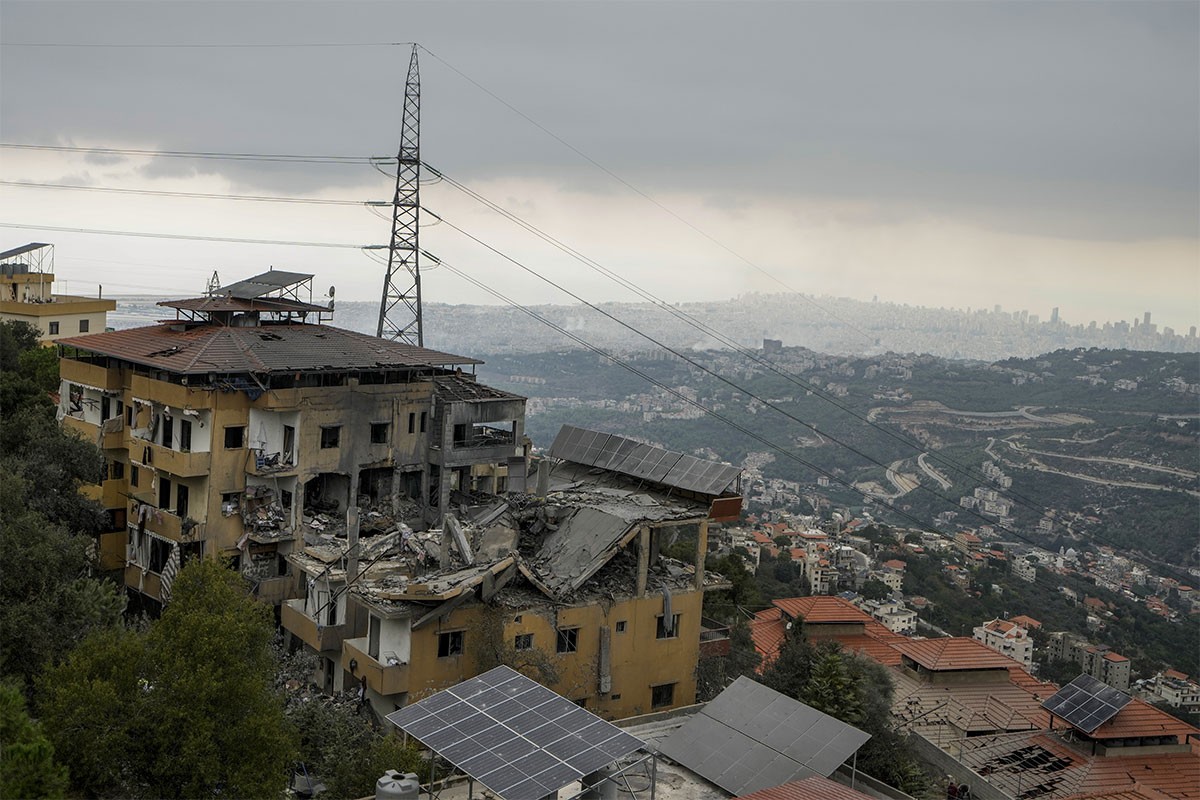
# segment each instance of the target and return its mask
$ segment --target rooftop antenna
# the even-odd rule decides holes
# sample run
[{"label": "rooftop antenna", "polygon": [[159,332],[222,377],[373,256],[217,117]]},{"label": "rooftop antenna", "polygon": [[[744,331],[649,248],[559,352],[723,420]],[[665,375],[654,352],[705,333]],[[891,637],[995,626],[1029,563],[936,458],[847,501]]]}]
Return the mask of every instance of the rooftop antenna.
[{"label": "rooftop antenna", "polygon": [[217,293],[221,284],[218,272],[214,270],[206,285],[206,288],[205,292],[206,296],[211,297]]},{"label": "rooftop antenna", "polygon": [[419,151],[419,122],[420,88],[417,47],[414,43],[407,77],[403,108],[401,138],[397,160],[396,187],[393,202],[392,233],[388,249],[388,262],[377,327],[377,336],[423,347],[422,316],[418,254],[420,156]]}]

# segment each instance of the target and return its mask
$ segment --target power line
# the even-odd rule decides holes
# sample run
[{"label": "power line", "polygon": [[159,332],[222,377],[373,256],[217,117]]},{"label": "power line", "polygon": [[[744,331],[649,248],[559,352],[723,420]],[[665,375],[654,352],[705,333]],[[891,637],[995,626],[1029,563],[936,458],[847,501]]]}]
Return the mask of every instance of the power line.
[{"label": "power line", "polygon": [[[517,260],[443,219],[444,223],[481,246],[578,301],[610,320],[635,333],[653,344],[708,375],[770,408],[788,419],[816,432],[815,427],[737,383],[717,373],[695,360],[616,317]],[[546,321],[552,327],[593,351],[617,363],[674,396],[716,418],[726,422],[742,433],[795,461],[831,479],[873,502],[879,500],[842,479],[785,449],[711,409],[617,358],[553,324]],[[843,448],[879,467],[888,470],[888,466],[850,445],[826,433],[821,435]],[[1014,530],[990,520],[972,509],[965,509],[973,516],[1037,547],[1033,540]],[[918,483],[918,488],[951,505],[958,505],[932,488]],[[892,511],[924,528],[925,522],[892,507]],[[479,287],[508,302],[514,302],[477,282]],[[525,311],[535,318],[544,321],[540,315]],[[450,270],[461,277],[465,277],[460,271]]]},{"label": "power line", "polygon": [[721,249],[789,291],[874,344],[876,339],[857,326],[792,287],[774,274],[724,243],[593,158],[538,122],[462,71],[422,45],[416,45],[470,83],[611,178]]},{"label": "power line", "polygon": [[222,160],[317,164],[315,163],[367,165],[395,162],[395,157],[381,156],[307,155],[290,154],[201,151],[183,151],[130,148],[68,146],[24,143],[0,142],[0,148],[40,151],[147,157],[178,158],[205,160]]},{"label": "power line", "polygon": [[207,236],[167,233],[158,233],[77,228],[0,222],[0,227],[7,228],[61,232],[94,235],[107,235],[178,240],[184,240],[218,242],[328,248],[357,249],[372,249],[379,246],[342,243],[315,242]]},{"label": "power line", "polygon": [[[769,361],[725,334],[612,271],[470,188],[426,164],[426,168],[455,188],[503,216],[515,224],[634,293],[692,327],[714,338],[794,385],[807,391],[860,421],[919,453],[928,452],[924,446],[901,433],[885,427],[837,400],[820,386],[805,381]],[[941,454],[929,451],[930,459],[974,482],[987,483],[986,476]],[[1021,503],[1029,508],[1042,510],[1041,504],[1025,500]],[[1016,499],[1022,498],[1010,490],[1009,494]]]},{"label": "power line", "polygon": [[369,201],[256,195],[240,195],[217,193],[189,192],[94,186],[87,186],[0,180],[0,185],[24,188],[72,190],[141,195],[206,199],[307,204],[360,206],[366,205]]},{"label": "power line", "polygon": [[51,48],[101,48],[150,49],[196,49],[219,48],[235,49],[270,48],[346,48],[412,46],[413,42],[314,42],[292,43],[267,42],[249,43],[154,43],[136,42],[114,43],[52,42],[0,42],[0,47]]}]

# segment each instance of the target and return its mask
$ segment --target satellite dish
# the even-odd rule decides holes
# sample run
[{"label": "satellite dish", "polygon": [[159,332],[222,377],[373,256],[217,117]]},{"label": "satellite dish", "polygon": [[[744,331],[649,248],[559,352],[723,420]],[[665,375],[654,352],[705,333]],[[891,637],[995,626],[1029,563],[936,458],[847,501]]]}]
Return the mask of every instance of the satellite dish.
[{"label": "satellite dish", "polygon": [[328,292],[328,296],[332,298],[335,294],[335,286],[330,285]]}]

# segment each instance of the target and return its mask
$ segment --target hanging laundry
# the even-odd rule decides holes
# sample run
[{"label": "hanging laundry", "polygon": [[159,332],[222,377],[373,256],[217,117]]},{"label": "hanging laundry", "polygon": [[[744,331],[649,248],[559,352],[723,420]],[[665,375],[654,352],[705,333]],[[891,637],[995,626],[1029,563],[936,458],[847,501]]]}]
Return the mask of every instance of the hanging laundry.
[{"label": "hanging laundry", "polygon": [[172,591],[173,582],[179,571],[180,567],[180,549],[177,544],[173,544],[166,563],[160,575],[161,579],[160,584],[160,595],[161,601],[165,604],[170,600]]}]

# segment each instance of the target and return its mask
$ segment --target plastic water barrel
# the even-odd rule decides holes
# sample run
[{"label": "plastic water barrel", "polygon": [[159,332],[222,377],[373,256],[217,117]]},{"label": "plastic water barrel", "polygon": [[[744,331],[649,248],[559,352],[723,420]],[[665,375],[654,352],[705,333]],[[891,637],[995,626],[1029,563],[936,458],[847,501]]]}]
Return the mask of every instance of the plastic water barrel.
[{"label": "plastic water barrel", "polygon": [[375,796],[375,800],[418,800],[420,792],[420,787],[417,775],[412,773],[401,774],[395,770],[388,770],[377,780]]}]

